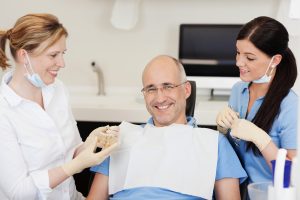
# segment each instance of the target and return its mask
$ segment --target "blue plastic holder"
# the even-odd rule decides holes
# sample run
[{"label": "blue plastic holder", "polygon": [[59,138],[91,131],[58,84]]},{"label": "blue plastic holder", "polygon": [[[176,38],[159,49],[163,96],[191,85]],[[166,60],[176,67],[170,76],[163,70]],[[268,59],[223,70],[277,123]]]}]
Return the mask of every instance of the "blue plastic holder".
[{"label": "blue plastic holder", "polygon": [[[288,188],[290,186],[291,170],[292,161],[290,160],[285,160],[284,172],[283,185],[284,188]],[[272,160],[271,162],[272,166],[272,170],[273,184],[274,186],[274,174],[276,166],[276,160]]]}]

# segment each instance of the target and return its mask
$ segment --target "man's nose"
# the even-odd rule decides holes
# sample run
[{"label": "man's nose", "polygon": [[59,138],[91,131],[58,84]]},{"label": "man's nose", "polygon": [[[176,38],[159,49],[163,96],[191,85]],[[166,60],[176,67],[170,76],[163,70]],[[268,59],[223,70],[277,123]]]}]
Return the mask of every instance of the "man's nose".
[{"label": "man's nose", "polygon": [[166,98],[166,96],[164,88],[158,88],[156,95],[157,102],[158,101],[164,101]]}]

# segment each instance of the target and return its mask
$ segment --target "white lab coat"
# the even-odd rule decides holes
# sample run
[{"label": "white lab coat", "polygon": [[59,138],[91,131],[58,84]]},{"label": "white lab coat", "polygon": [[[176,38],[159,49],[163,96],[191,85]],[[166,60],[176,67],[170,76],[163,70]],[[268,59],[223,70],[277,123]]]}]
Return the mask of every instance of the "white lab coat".
[{"label": "white lab coat", "polygon": [[9,72],[3,76],[0,92],[0,190],[0,199],[56,199],[81,199],[82,195],[76,191],[74,179],[70,177],[54,189],[49,188],[48,169],[60,166],[64,163],[71,160],[75,149],[80,145],[82,141],[69,105],[65,89],[62,83],[57,80],[52,84],[42,89],[45,111],[36,103],[25,99],[17,95],[7,84],[11,78],[13,72]]}]

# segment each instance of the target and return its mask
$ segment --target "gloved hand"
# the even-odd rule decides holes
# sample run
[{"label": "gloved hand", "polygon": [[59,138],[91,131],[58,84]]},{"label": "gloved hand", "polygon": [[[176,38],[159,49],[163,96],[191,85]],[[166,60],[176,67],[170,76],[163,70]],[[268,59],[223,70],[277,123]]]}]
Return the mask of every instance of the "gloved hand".
[{"label": "gloved hand", "polygon": [[85,141],[83,145],[85,146],[83,147],[84,149],[88,146],[89,146],[90,143],[94,141],[94,137],[97,137],[98,141],[97,139],[97,147],[100,147],[99,142],[99,137],[102,132],[106,132],[108,130],[108,126],[104,126],[106,127],[99,127],[93,130],[89,135]]},{"label": "gloved hand", "polygon": [[234,120],[239,118],[238,112],[237,114],[234,110],[233,111],[230,107],[226,106],[219,112],[216,119],[217,127],[218,131],[225,134],[227,133],[228,129],[230,129]]},{"label": "gloved hand", "polygon": [[261,151],[263,151],[266,146],[271,142],[271,138],[265,131],[258,127],[256,125],[249,121],[244,119],[238,119],[234,120],[232,125],[231,128],[231,135],[238,138],[246,141],[250,141],[254,143],[258,148]]},{"label": "gloved hand", "polygon": [[107,126],[103,127],[99,127],[93,130],[89,135],[84,143],[84,149],[92,140],[93,142],[93,137],[95,136],[98,138],[97,143],[97,147],[104,148],[105,148],[116,142],[118,142],[118,137],[119,127],[117,126]]},{"label": "gloved hand", "polygon": [[119,144],[115,143],[108,147],[97,153],[94,153],[95,150],[97,146],[98,141],[98,137],[94,135],[89,138],[89,141],[85,144],[86,146],[74,159],[67,163],[62,166],[63,169],[67,175],[71,176],[82,171],[83,169],[99,164],[105,160],[110,154]]}]

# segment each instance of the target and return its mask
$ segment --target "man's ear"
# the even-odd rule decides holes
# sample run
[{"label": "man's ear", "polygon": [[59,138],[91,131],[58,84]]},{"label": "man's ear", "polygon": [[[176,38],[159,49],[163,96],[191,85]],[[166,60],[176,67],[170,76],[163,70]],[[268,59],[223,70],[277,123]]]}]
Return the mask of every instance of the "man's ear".
[{"label": "man's ear", "polygon": [[184,84],[185,88],[185,94],[186,100],[191,94],[191,85],[189,81],[188,81]]}]

